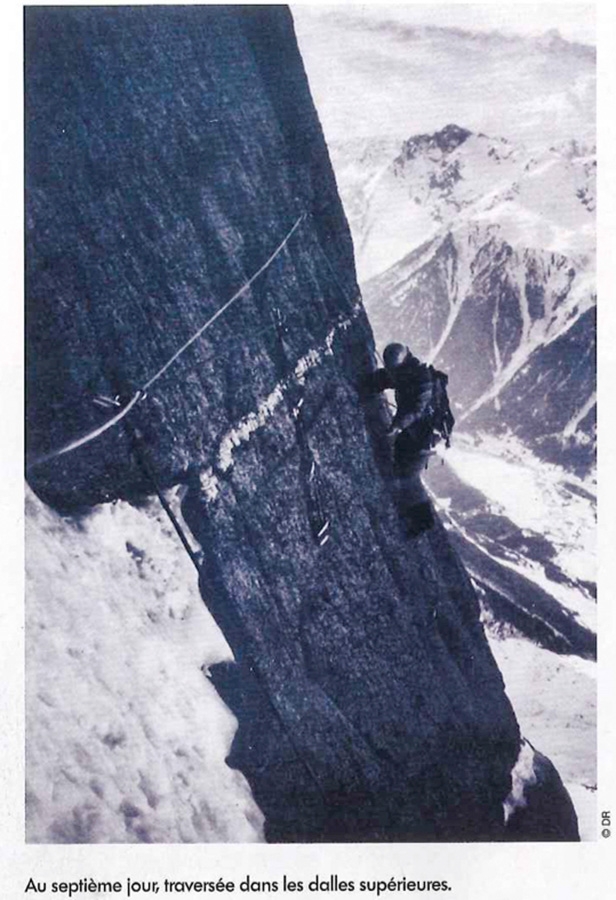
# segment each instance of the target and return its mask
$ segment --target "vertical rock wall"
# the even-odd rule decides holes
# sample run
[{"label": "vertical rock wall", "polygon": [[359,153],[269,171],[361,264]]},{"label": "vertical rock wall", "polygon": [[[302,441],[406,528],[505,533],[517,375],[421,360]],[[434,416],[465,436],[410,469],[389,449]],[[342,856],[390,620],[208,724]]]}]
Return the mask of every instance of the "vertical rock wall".
[{"label": "vertical rock wall", "polygon": [[[301,218],[288,243],[254,284],[162,375],[122,422],[73,452],[29,468],[28,481],[43,500],[61,509],[79,509],[119,497],[134,501],[160,487],[186,483],[182,513],[202,551],[201,592],[234,651],[236,662],[214,670],[211,677],[241,723],[229,762],[243,770],[264,813],[269,840],[492,839],[502,837],[503,807],[519,745],[517,725],[479,623],[476,596],[439,523],[412,541],[406,538],[388,490],[383,406],[358,392],[362,376],[374,366],[372,337],[356,286],[351,241],[293,33],[291,17],[284,7],[32,8],[26,14],[28,448],[31,461],[100,424],[110,415],[91,403],[95,393],[128,395],[148,381],[183,343],[254,274]],[[143,436],[139,453],[134,452],[135,429]]]}]

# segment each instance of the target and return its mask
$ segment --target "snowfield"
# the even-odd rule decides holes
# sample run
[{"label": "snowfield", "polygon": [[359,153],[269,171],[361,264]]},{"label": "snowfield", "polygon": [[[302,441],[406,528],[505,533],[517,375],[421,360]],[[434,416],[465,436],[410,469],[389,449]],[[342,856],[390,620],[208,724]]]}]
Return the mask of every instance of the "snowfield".
[{"label": "snowfield", "polygon": [[53,843],[262,841],[262,816],[242,775],[224,764],[237,724],[202,670],[232,654],[200,597],[195,570],[156,500],[139,510],[122,501],[96,508],[81,520],[60,517],[27,491],[26,652],[27,806],[27,841]]}]

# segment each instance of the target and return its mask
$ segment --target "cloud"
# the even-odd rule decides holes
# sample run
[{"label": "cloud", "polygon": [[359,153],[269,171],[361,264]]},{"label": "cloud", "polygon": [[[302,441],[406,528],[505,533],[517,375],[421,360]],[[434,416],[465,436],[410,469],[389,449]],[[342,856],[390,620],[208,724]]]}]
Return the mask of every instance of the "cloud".
[{"label": "cloud", "polygon": [[383,28],[386,21],[391,26],[406,30],[408,39],[414,26],[435,26],[475,33],[482,32],[496,32],[504,36],[539,36],[549,31],[556,31],[567,41],[590,45],[596,44],[595,6],[588,4],[559,4],[538,2],[534,4],[519,3],[499,4],[420,4],[387,6],[383,4],[292,6],[294,18],[311,19],[343,24],[348,27]]},{"label": "cloud", "polygon": [[[417,11],[425,8],[343,7],[302,7],[296,19],[296,29],[314,97],[328,142],[357,137],[394,136],[403,139],[417,132],[434,131],[452,120],[470,129],[526,141],[555,141],[588,134],[593,130],[595,111],[592,93],[584,90],[585,103],[578,102],[580,83],[595,82],[595,49],[589,46],[569,42],[554,30],[538,35],[471,29],[478,17],[465,5],[467,28],[458,27],[456,16],[445,28],[434,23],[434,11],[448,8],[430,7],[433,16],[422,19]],[[555,121],[551,116],[555,97],[568,98]]]}]

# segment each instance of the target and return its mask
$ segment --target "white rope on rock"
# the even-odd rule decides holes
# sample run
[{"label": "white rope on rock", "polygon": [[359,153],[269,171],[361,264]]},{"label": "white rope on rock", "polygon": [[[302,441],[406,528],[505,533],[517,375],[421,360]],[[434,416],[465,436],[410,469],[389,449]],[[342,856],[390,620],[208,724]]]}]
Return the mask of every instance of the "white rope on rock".
[{"label": "white rope on rock", "polygon": [[66,454],[92,441],[123,419],[134,406],[143,396],[143,392],[139,389],[126,405],[117,414],[95,429],[72,441],[60,448],[38,457],[28,464],[27,468],[28,470]]},{"label": "white rope on rock", "polygon": [[284,248],[293,234],[305,217],[303,213],[297,220],[281,243],[268,259],[234,295],[187,341],[178,350],[145,384],[142,389],[144,392],[150,388],[185,351],[190,346],[238,299],[245,293],[259,276],[265,271]]}]

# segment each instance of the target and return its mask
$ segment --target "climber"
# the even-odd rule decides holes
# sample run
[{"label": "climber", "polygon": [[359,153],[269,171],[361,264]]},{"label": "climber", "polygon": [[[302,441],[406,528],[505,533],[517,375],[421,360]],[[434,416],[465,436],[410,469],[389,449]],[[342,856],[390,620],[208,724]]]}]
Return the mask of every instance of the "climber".
[{"label": "climber", "polygon": [[392,343],[385,348],[383,356],[384,368],[378,369],[368,377],[367,387],[370,393],[391,389],[395,390],[396,413],[387,432],[395,438],[394,447],[394,476],[404,477],[416,472],[420,455],[424,456],[431,448],[432,428],[431,405],[433,390],[433,379],[431,369],[412,355],[407,347],[399,343]]},{"label": "climber", "polygon": [[412,355],[406,346],[398,343],[391,343],[384,349],[383,359],[385,366],[382,377],[387,387],[395,389],[396,413],[389,428],[389,434],[395,438],[394,449],[394,476],[405,477],[415,471],[419,457],[430,450],[432,428],[430,412],[430,403],[432,396],[432,378],[429,368]]},{"label": "climber", "polygon": [[391,343],[385,349],[383,355],[384,367],[369,375],[366,386],[370,393],[391,389],[395,390],[396,412],[387,432],[394,437],[393,460],[394,492],[409,533],[416,534],[433,525],[432,509],[418,475],[426,465],[433,446],[442,436],[448,444],[454,421],[450,411],[446,392],[447,376],[420,362],[407,347],[399,343]]}]

